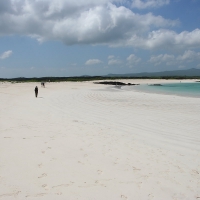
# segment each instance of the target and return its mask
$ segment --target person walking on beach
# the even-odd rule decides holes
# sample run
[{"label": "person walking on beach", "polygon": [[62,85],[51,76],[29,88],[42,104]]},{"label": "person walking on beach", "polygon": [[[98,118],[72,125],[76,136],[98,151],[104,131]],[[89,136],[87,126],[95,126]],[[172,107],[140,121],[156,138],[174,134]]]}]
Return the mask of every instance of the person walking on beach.
[{"label": "person walking on beach", "polygon": [[37,99],[38,93],[38,87],[36,85],[35,90],[35,96]]},{"label": "person walking on beach", "polygon": [[41,82],[41,87],[45,87],[45,82]]}]

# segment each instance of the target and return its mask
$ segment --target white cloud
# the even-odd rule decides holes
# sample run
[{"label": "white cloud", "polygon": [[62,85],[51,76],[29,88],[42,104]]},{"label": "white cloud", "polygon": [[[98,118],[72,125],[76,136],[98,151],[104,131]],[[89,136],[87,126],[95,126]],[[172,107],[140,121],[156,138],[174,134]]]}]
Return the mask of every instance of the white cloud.
[{"label": "white cloud", "polygon": [[129,9],[123,6],[117,6],[112,2],[124,2],[121,0],[79,0],[78,2],[70,0],[9,0],[1,2],[0,7],[0,35],[8,35],[12,34],[25,35],[35,38],[42,42],[46,40],[58,40],[68,45],[80,43],[87,44],[102,44],[113,45],[117,43],[121,45],[125,42],[129,41],[134,35],[141,35],[141,33],[145,33],[153,27],[168,27],[176,25],[178,21],[164,19],[162,16],[155,16],[151,13],[143,15],[136,14]]},{"label": "white cloud", "polygon": [[166,65],[170,65],[174,63],[175,59],[175,56],[173,55],[165,54],[161,54],[157,56],[151,56],[150,60],[148,61],[155,64],[156,65],[160,65],[161,63],[165,63]]},{"label": "white cloud", "polygon": [[7,51],[3,53],[0,55],[0,59],[2,59],[2,60],[7,58],[11,56],[12,55],[12,51],[10,50],[8,51]]},{"label": "white cloud", "polygon": [[[7,35],[25,35],[36,39],[41,42],[49,40],[55,40],[63,42],[67,45],[80,44],[99,44],[113,46],[128,46],[145,49],[172,49],[176,48],[181,50],[191,48],[200,47],[200,29],[197,29],[190,32],[186,31],[178,33],[170,29],[179,24],[179,20],[172,20],[166,19],[161,16],[156,16],[151,13],[143,14],[139,14],[124,6],[122,4],[128,0],[79,0],[78,2],[73,0],[7,0],[5,1],[0,1],[0,36]],[[131,0],[132,6],[140,9],[163,6],[169,4],[170,0]],[[119,1],[121,6],[115,6],[118,5]]]},{"label": "white cloud", "polygon": [[138,64],[141,60],[142,59],[133,54],[129,55],[127,58],[127,62],[129,63],[127,63],[129,66]]},{"label": "white cloud", "polygon": [[118,65],[122,64],[122,61],[118,59],[111,59],[108,61],[108,65]]},{"label": "white cloud", "polygon": [[177,57],[177,60],[181,61],[185,61],[190,62],[194,60],[200,59],[200,52],[190,51],[192,50],[188,50],[184,52],[184,54]]},{"label": "white cloud", "polygon": [[144,9],[149,8],[153,8],[160,7],[164,5],[166,5],[170,3],[170,0],[133,0],[132,5],[133,8]]},{"label": "white cloud", "polygon": [[109,57],[108,55],[108,65],[119,65],[123,63],[120,59],[116,58],[114,55],[110,55]]},{"label": "white cloud", "polygon": [[187,62],[195,62],[199,60],[200,60],[200,52],[190,51],[192,50],[187,50],[181,55],[176,56],[167,54],[162,54],[154,56],[151,56],[150,60],[149,58],[149,62],[153,63],[155,65],[165,64],[166,65],[180,65],[179,67],[180,69],[180,66],[185,66],[183,65]]},{"label": "white cloud", "polygon": [[97,59],[88,59],[90,60],[86,61],[85,65],[94,65],[101,64],[103,62],[101,60]]},{"label": "white cloud", "polygon": [[184,31],[180,33],[179,34],[173,31],[169,30],[160,29],[160,30],[150,32],[147,38],[136,37],[132,37],[132,39],[130,41],[131,45],[140,47],[146,49],[157,49],[161,48],[166,49],[177,49],[182,50],[188,48],[195,48],[200,47],[200,29],[196,29],[191,32],[185,31]]}]

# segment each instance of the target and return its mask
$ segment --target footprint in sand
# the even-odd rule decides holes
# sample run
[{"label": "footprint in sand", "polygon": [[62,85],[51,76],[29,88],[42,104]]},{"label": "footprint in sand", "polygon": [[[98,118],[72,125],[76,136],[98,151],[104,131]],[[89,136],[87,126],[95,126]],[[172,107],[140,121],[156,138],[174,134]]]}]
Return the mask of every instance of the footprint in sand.
[{"label": "footprint in sand", "polygon": [[128,199],[125,195],[121,195],[121,198],[124,199]]},{"label": "footprint in sand", "polygon": [[[62,184],[60,185],[52,186],[52,188],[65,187],[67,187],[71,185],[69,184]],[[73,183],[72,182],[72,184],[73,184]]]},{"label": "footprint in sand", "polygon": [[37,178],[42,178],[47,176],[46,172],[45,174],[44,172],[42,175]]},{"label": "footprint in sand", "polygon": [[41,168],[42,167],[42,163],[38,164],[38,167]]},{"label": "footprint in sand", "polygon": [[40,197],[46,195],[46,193],[38,193],[40,194],[32,195],[28,195],[25,197]]},{"label": "footprint in sand", "polygon": [[80,161],[78,161],[78,163],[83,165],[85,164]]},{"label": "footprint in sand", "polygon": [[148,197],[150,197],[152,200],[154,197],[154,195],[153,194],[149,194]]},{"label": "footprint in sand", "polygon": [[47,187],[47,185],[45,184],[43,185],[41,186],[43,187]]},{"label": "footprint in sand", "polygon": [[43,184],[42,187],[46,190],[48,190],[50,188],[46,185],[48,184]]},{"label": "footprint in sand", "polygon": [[97,171],[99,175],[102,174],[103,171],[99,170]]},{"label": "footprint in sand", "polygon": [[139,170],[140,172],[141,169],[134,167],[133,166],[133,170]]}]

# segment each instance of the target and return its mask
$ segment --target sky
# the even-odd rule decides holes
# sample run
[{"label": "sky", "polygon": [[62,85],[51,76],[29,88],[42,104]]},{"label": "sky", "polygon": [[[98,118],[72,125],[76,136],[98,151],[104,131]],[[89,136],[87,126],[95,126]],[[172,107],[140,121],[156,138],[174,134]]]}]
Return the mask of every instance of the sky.
[{"label": "sky", "polygon": [[112,74],[117,74],[179,70],[193,68],[200,68],[200,0],[76,0],[0,0],[0,78],[31,77],[59,76],[64,77],[88,75],[97,76]]}]

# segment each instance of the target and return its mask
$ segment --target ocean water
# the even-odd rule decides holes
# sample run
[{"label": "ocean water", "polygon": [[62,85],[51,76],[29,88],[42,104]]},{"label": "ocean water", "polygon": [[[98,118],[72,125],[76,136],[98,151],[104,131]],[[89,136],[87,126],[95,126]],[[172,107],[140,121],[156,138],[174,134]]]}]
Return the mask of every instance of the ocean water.
[{"label": "ocean water", "polygon": [[[187,96],[200,98],[200,82],[195,82],[193,83],[173,83],[161,84],[161,86],[157,86],[153,85],[142,84],[138,86],[129,86],[132,87],[135,91],[135,89],[140,91],[154,93],[158,93],[172,95]],[[132,88],[128,89],[127,87],[125,88],[129,90]]]}]

